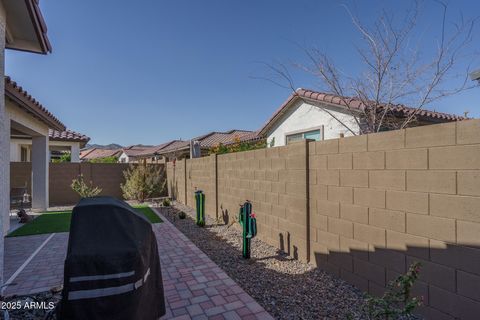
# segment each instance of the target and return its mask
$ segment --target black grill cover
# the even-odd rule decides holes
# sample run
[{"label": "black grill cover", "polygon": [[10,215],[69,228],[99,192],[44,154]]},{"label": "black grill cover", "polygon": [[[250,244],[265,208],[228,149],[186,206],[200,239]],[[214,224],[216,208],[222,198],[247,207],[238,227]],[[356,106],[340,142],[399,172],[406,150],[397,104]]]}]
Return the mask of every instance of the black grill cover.
[{"label": "black grill cover", "polygon": [[157,319],[165,314],[164,296],[156,238],[149,221],[124,202],[110,197],[83,198],[73,209],[67,254],[64,271],[64,286],[57,314],[58,319],[119,319],[131,320],[136,319]]}]

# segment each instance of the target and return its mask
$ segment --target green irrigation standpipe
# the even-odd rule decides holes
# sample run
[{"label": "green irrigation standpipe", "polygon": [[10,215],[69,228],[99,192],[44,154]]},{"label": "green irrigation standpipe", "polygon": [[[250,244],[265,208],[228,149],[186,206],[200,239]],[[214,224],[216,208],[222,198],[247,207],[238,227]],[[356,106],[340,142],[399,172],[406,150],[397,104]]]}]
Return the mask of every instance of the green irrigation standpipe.
[{"label": "green irrigation standpipe", "polygon": [[195,191],[196,212],[196,224],[201,227],[205,226],[205,195],[202,190],[199,190]]},{"label": "green irrigation standpipe", "polygon": [[257,233],[256,221],[256,217],[252,210],[252,204],[248,200],[242,205],[240,205],[239,215],[238,219],[240,224],[242,227],[242,237],[243,241],[242,252],[244,258],[249,259],[251,255],[251,239],[255,237]]}]

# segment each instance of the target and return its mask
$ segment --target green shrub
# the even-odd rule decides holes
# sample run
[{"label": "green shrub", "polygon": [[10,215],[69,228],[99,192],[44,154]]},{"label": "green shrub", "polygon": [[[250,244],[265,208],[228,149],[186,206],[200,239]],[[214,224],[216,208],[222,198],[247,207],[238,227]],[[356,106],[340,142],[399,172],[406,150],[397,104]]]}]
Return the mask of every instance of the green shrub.
[{"label": "green shrub", "polygon": [[120,185],[125,199],[136,200],[143,203],[147,198],[153,197],[152,196],[161,194],[164,190],[166,182],[165,175],[165,170],[161,167],[150,165],[131,165],[125,172],[124,170],[125,183]]},{"label": "green shrub", "polygon": [[71,154],[70,152],[66,152],[62,154],[60,158],[56,159],[52,159],[52,163],[64,163],[71,162]]},{"label": "green shrub", "polygon": [[224,145],[221,143],[209,149],[209,154],[224,154],[228,153],[248,151],[253,150],[266,148],[267,144],[265,139],[257,141],[248,141],[246,142],[242,141],[236,136],[233,143],[228,145]]},{"label": "green shrub", "polygon": [[411,297],[411,291],[413,286],[419,275],[421,264],[417,262],[412,264],[406,274],[400,276],[396,279],[390,282],[387,286],[387,290],[382,297],[378,298],[369,296],[366,301],[366,309],[369,319],[409,319],[413,318],[413,310],[422,304],[422,300],[416,297]]},{"label": "green shrub", "polygon": [[89,160],[90,163],[117,163],[118,161],[118,157],[114,156],[110,156],[110,157],[97,158]]},{"label": "green shrub", "polygon": [[71,188],[74,191],[78,194],[83,198],[93,197],[96,196],[101,193],[102,189],[93,186],[91,180],[89,185],[84,181],[83,176],[81,173],[77,178],[72,180]]},{"label": "green shrub", "polygon": [[179,219],[185,219],[186,217],[186,213],[182,211],[177,215],[179,215]]},{"label": "green shrub", "polygon": [[171,206],[171,202],[170,199],[166,198],[165,198],[162,203],[162,204],[164,207],[168,207]]}]

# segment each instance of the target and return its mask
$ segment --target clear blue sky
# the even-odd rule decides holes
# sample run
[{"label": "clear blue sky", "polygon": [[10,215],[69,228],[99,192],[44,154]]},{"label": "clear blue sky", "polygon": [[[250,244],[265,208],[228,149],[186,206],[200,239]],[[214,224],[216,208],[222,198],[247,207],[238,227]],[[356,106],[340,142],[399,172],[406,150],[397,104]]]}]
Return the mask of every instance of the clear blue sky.
[{"label": "clear blue sky", "polygon": [[[301,62],[306,58],[298,46],[315,46],[327,51],[343,69],[358,72],[359,63],[352,44],[359,38],[345,10],[338,1],[300,0],[245,0],[241,1],[211,0],[143,0],[139,1],[95,0],[74,1],[42,0],[41,7],[49,29],[48,33],[53,46],[53,53],[47,56],[29,54],[11,51],[7,53],[6,72],[27,90],[71,129],[90,135],[92,143],[157,144],[176,138],[187,139],[213,130],[244,129],[258,129],[289,95],[290,91],[252,77],[268,75],[268,71],[259,62]],[[471,116],[480,117],[480,87],[435,104],[435,110],[462,114],[464,110],[469,110]],[[400,12],[405,1],[371,1],[357,1],[359,15],[368,21],[382,6]],[[427,9],[422,18],[426,40],[435,37],[433,25],[438,25],[440,10],[427,0]],[[463,1],[450,1],[450,13],[480,14],[479,0]],[[315,88],[315,80],[299,71],[294,71],[295,87]]]}]

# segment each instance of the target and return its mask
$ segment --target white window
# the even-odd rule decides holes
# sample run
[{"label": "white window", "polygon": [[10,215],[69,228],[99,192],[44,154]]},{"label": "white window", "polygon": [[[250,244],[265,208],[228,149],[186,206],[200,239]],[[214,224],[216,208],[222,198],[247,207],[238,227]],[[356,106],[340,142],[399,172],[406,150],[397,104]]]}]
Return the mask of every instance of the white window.
[{"label": "white window", "polygon": [[27,147],[22,146],[21,149],[21,162],[28,162],[28,151]]},{"label": "white window", "polygon": [[293,133],[286,136],[286,144],[288,144],[305,139],[315,140],[316,141],[320,141],[322,138],[320,129],[315,129],[317,130],[312,130],[303,132]]}]

